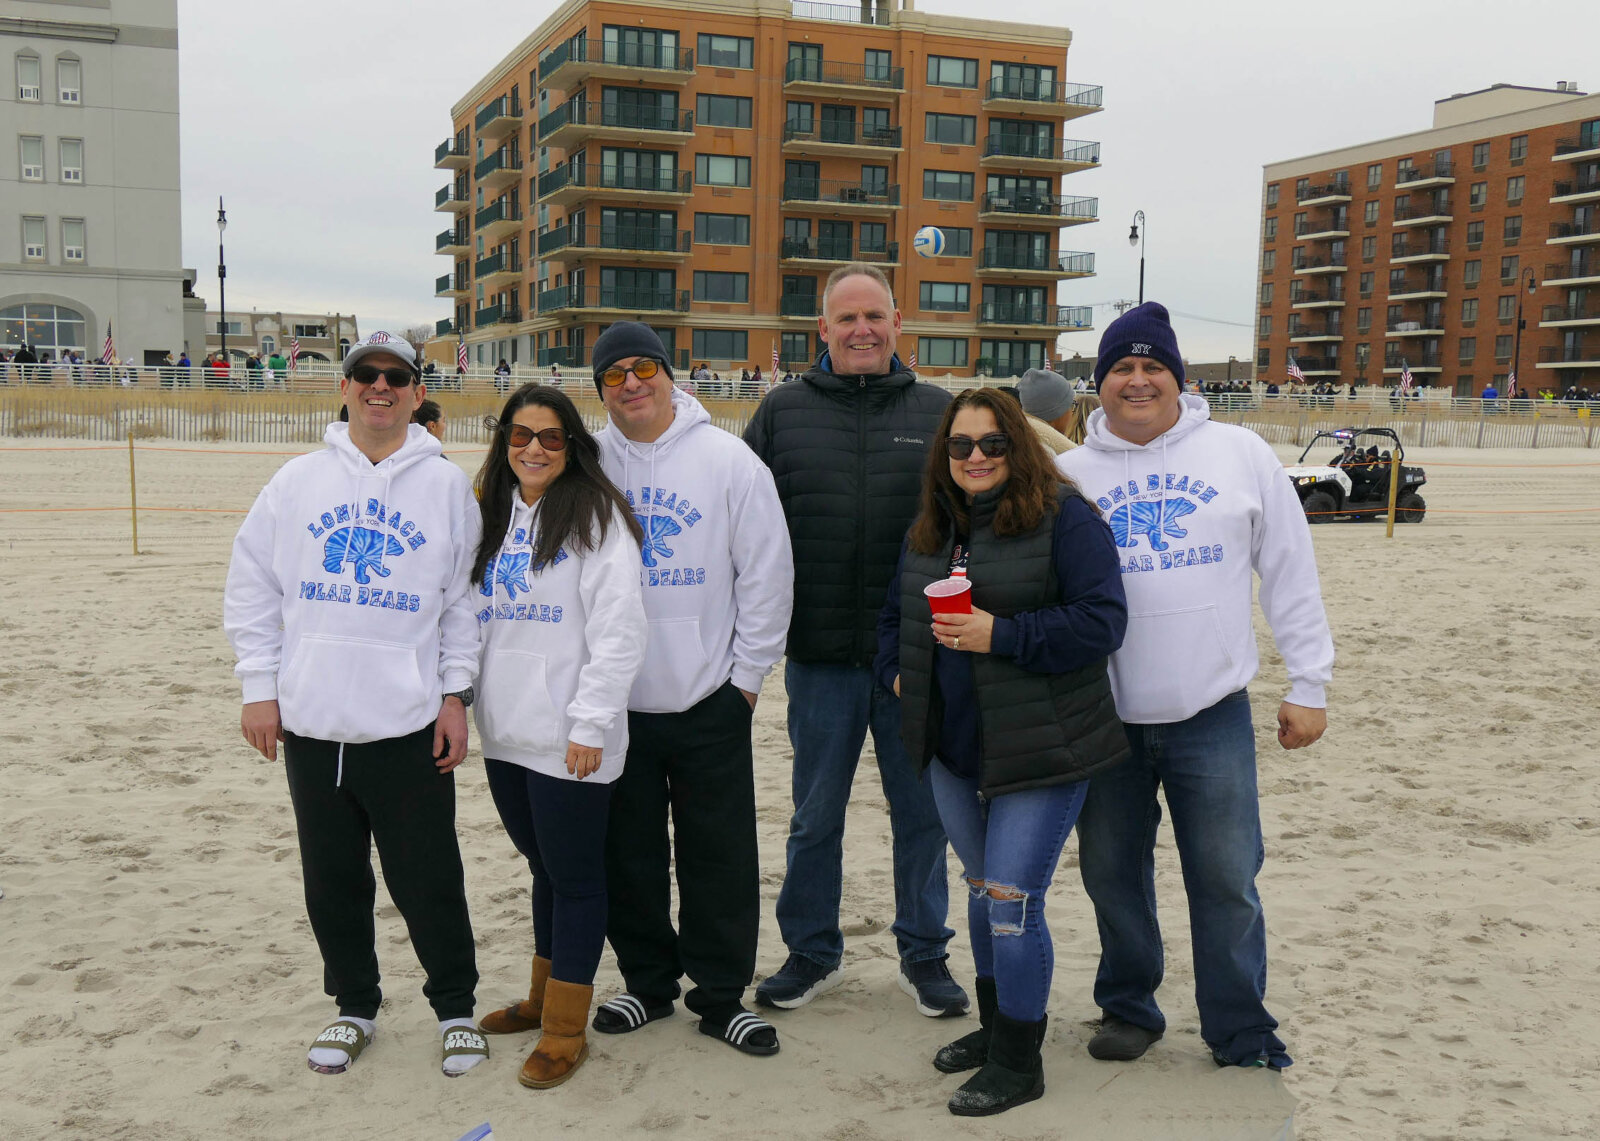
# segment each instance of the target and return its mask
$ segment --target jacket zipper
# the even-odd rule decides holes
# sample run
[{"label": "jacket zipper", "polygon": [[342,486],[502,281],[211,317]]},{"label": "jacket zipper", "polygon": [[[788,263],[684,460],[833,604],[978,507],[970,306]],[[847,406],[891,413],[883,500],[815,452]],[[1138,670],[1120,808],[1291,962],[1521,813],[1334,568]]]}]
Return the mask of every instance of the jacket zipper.
[{"label": "jacket zipper", "polygon": [[866,548],[866,515],[868,500],[866,485],[865,428],[865,391],[868,382],[864,376],[858,376],[857,425],[857,487],[859,507],[857,523],[854,589],[855,604],[852,608],[854,629],[852,635],[852,662],[858,662],[862,659],[860,600],[864,591]]}]

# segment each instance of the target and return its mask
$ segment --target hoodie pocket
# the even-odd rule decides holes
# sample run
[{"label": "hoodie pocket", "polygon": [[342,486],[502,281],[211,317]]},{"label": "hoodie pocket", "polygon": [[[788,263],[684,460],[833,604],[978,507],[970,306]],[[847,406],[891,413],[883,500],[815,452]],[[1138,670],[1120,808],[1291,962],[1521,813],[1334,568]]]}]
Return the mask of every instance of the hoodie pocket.
[{"label": "hoodie pocket", "polygon": [[414,646],[402,643],[322,634],[305,634],[299,640],[279,684],[282,703],[295,712],[299,722],[324,726],[341,720],[339,711],[368,707],[376,698],[394,715],[396,724],[412,721],[431,696],[420,675]]},{"label": "hoodie pocket", "polygon": [[695,618],[675,618],[649,621],[645,661],[640,671],[640,676],[696,676],[709,664],[701,639],[699,620]]},{"label": "hoodie pocket", "polygon": [[[1141,714],[1140,719],[1180,719],[1209,704],[1221,678],[1231,677],[1236,663],[1225,639],[1216,605],[1203,606],[1130,615],[1124,642],[1112,659],[1111,669],[1122,705]],[[1235,684],[1222,692],[1238,688]]]},{"label": "hoodie pocket", "polygon": [[547,752],[555,748],[561,736],[561,720],[549,693],[545,656],[538,654],[513,650],[499,650],[487,656],[482,664],[479,681],[481,696],[478,701],[480,734],[494,742],[528,751]]}]

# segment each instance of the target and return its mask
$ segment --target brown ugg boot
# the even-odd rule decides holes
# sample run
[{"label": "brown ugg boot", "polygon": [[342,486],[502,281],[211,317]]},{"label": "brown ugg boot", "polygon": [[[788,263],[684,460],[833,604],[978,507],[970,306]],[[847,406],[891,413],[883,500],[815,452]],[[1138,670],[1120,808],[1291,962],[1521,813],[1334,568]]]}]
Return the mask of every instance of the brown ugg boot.
[{"label": "brown ugg boot", "polygon": [[556,1086],[568,1079],[587,1057],[586,1029],[593,996],[593,985],[576,985],[551,978],[546,985],[542,1015],[542,1032],[538,1043],[521,1068],[518,1081],[524,1086],[541,1089]]},{"label": "brown ugg boot", "polygon": [[546,986],[550,975],[551,960],[534,955],[532,959],[531,981],[528,999],[484,1016],[479,1023],[480,1030],[490,1034],[506,1034],[519,1033],[540,1028]]}]

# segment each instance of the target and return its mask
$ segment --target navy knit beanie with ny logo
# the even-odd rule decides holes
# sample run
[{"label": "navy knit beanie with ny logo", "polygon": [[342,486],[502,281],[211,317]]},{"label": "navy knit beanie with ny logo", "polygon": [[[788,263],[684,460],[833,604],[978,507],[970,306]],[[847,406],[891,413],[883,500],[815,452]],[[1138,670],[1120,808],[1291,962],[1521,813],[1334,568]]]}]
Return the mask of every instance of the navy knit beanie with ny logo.
[{"label": "navy knit beanie with ny logo", "polygon": [[1141,356],[1154,359],[1165,365],[1174,375],[1181,388],[1186,373],[1167,309],[1152,300],[1129,310],[1104,329],[1094,370],[1096,390],[1114,365],[1125,356]]}]

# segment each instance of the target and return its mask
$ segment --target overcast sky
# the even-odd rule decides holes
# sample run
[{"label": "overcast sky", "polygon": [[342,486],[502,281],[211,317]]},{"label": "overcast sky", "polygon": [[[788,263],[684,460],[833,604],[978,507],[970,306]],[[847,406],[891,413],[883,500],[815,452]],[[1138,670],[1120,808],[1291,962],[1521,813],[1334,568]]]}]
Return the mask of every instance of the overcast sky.
[{"label": "overcast sky", "polygon": [[[1074,33],[1066,79],[1105,87],[1105,110],[1066,124],[1068,136],[1102,143],[1103,169],[1069,176],[1066,192],[1099,197],[1101,222],[1065,231],[1062,246],[1096,252],[1098,276],[1063,286],[1062,303],[1102,305],[1137,293],[1138,257],[1126,238],[1135,209],[1148,215],[1146,295],[1170,306],[1185,355],[1194,361],[1252,357],[1257,226],[1262,164],[1429,127],[1434,99],[1500,82],[1543,87],[1573,79],[1584,92],[1600,90],[1594,47],[1600,40],[1600,5],[1593,0],[1351,0],[1339,5],[1180,0],[1074,4],[1053,0],[1009,0],[1003,10],[1018,23],[1067,24]],[[363,331],[428,323],[451,314],[431,288],[449,260],[431,253],[448,216],[432,211],[434,193],[448,175],[432,168],[433,148],[451,132],[450,106],[556,7],[549,1],[278,0],[273,6],[180,0],[185,264],[201,271],[196,291],[216,306],[216,198],[226,197],[229,307],[357,313]],[[973,0],[917,0],[921,10],[959,15],[994,11]],[[1064,352],[1094,353],[1098,332],[1062,338]],[[1094,312],[1099,329],[1115,314],[1103,306]]]}]

